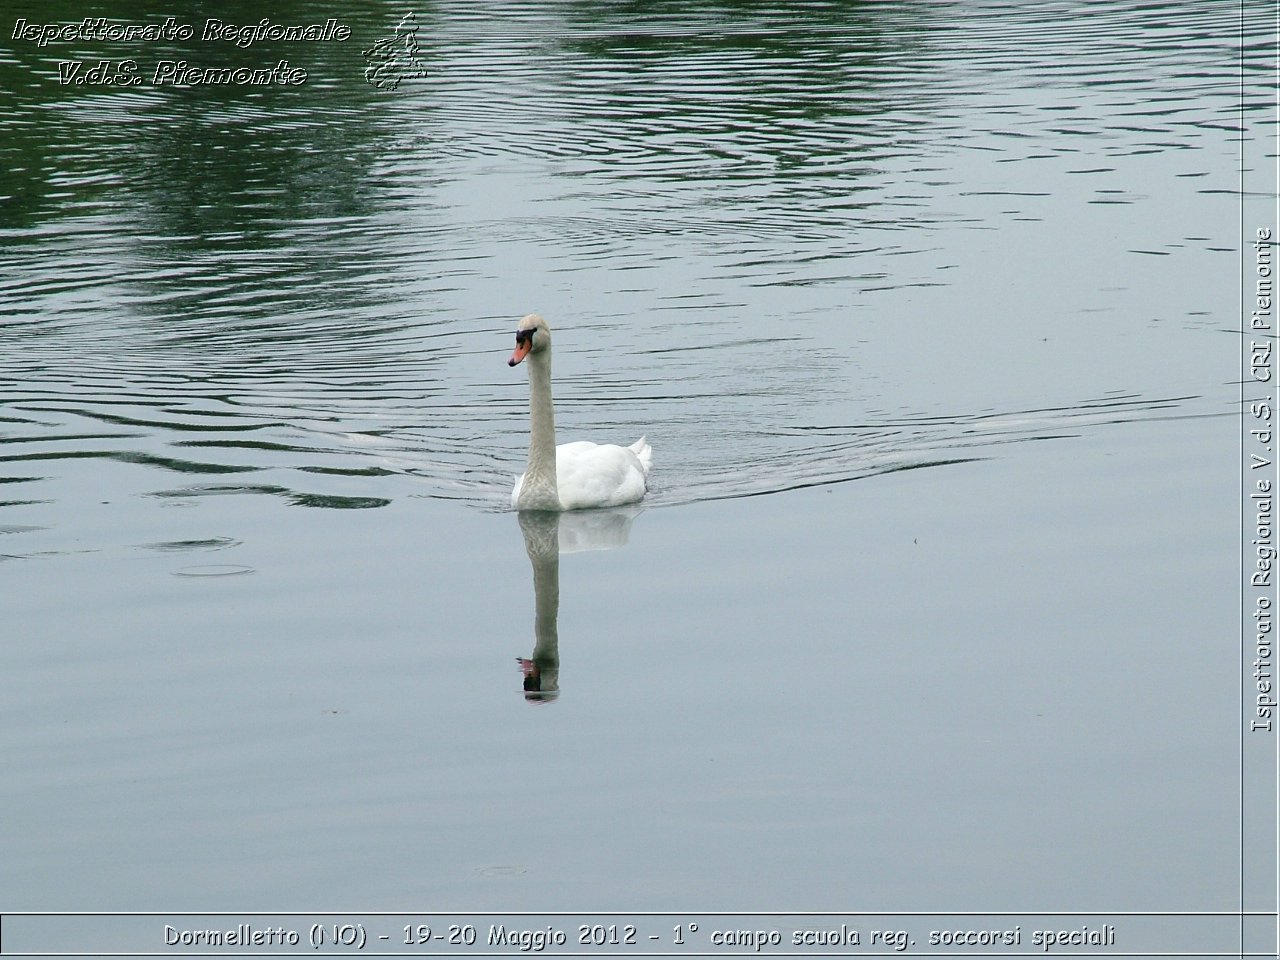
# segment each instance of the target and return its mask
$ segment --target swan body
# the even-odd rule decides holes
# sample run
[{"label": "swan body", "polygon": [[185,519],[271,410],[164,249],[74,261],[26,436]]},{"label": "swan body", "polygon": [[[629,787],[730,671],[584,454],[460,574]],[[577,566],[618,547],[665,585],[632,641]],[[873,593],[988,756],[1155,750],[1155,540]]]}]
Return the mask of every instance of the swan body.
[{"label": "swan body", "polygon": [[646,478],[651,458],[651,447],[643,437],[629,447],[580,441],[562,444],[555,448],[556,481],[554,489],[547,491],[545,482],[528,481],[528,471],[517,478],[512,495],[512,505],[518,509],[569,510],[616,506],[633,503],[643,498],[646,492]]},{"label": "swan body", "polygon": [[516,480],[511,502],[517,510],[546,510],[559,511],[617,506],[636,502],[643,498],[647,489],[646,479],[651,465],[651,448],[644,437],[627,447],[578,441],[556,446],[550,367],[551,348],[549,327],[540,315],[532,314],[521,319],[516,332],[516,348],[508,363],[512,367],[528,359],[531,406],[531,435],[527,470]]}]

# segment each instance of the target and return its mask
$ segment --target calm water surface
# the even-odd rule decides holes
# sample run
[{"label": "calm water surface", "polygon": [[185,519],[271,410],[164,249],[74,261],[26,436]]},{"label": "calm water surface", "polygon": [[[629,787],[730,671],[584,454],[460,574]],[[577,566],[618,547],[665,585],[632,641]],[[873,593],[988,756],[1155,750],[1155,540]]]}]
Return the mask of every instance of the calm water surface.
[{"label": "calm water surface", "polygon": [[[0,63],[0,566],[7,626],[1,650],[0,898],[12,909],[1232,909],[1236,906],[1234,507],[1241,64],[1237,5],[1105,3],[919,3],[426,5],[418,9],[420,76],[384,91],[363,82],[364,49],[393,34],[403,9],[357,3],[347,43],[4,43]],[[643,512],[553,528],[521,525],[506,503],[527,444],[527,383],[505,363],[516,318],[535,309],[556,329],[555,389],[561,437],[654,443],[654,486]],[[149,72],[164,57],[212,66],[304,65],[302,87],[152,86]],[[1265,122],[1268,11],[1245,3],[1244,117]],[[136,57],[146,82],[131,88],[58,85],[57,60]],[[162,21],[118,4],[4,10],[39,21]],[[271,12],[280,24],[324,21],[329,8],[293,2]]]}]

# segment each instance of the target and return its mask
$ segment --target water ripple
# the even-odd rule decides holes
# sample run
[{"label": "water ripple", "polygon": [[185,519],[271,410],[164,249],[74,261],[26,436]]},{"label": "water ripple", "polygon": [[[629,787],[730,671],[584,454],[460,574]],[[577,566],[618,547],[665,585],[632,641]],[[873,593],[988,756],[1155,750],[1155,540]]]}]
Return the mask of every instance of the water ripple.
[{"label": "water ripple", "polygon": [[[1144,379],[1133,363],[1074,388],[1013,382],[1007,374],[1033,342],[1089,359],[1096,344],[1144,336],[1117,318],[1133,307],[1092,263],[1085,283],[1036,275],[1011,293],[1002,275],[949,292],[1038,243],[1052,260],[1064,222],[1119,237],[1111,216],[1160,221],[1119,245],[1135,284],[1166,284],[1170,267],[1225,250],[1202,230],[1166,220],[1180,207],[1199,224],[1214,209],[1237,113],[1236,12],[1214,4],[1099,2],[1082,18],[1077,4],[986,1],[955,9],[903,3],[768,3],[733,12],[700,4],[659,12],[562,4],[433,5],[421,52],[432,68],[391,95],[337,79],[350,65],[317,50],[315,100],[281,92],[67,91],[39,81],[59,54],[20,47],[0,53],[15,98],[0,114],[0,249],[7,267],[0,279],[0,462],[28,503],[57,498],[57,485],[72,471],[126,470],[128,492],[173,502],[240,493],[322,508],[377,508],[419,494],[500,509],[525,453],[526,384],[501,362],[515,315],[540,307],[557,325],[557,406],[562,436],[628,441],[646,432],[655,446],[655,504],[749,496],[980,456],[1014,444],[1147,417],[1216,415],[1224,408],[1201,381]],[[1264,12],[1245,4],[1244,95],[1251,111],[1268,109]],[[924,341],[956,366],[947,390],[925,391],[913,345]],[[1025,305],[1040,282],[1076,298],[1060,311]],[[1180,322],[1200,332],[1211,312],[1191,302]],[[372,13],[352,20],[369,40],[387,27]],[[203,481],[253,474],[253,483]]]}]

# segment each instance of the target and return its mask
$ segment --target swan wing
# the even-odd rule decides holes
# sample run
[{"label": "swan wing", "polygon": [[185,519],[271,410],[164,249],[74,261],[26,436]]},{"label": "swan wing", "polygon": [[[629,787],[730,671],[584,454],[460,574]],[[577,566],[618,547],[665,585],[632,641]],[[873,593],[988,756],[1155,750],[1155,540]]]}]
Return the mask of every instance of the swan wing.
[{"label": "swan wing", "polygon": [[[557,487],[562,508],[566,510],[616,506],[636,502],[644,497],[646,490],[646,475],[651,456],[648,444],[642,440],[631,447],[578,441],[557,446]],[[636,448],[642,442],[643,460]]]}]

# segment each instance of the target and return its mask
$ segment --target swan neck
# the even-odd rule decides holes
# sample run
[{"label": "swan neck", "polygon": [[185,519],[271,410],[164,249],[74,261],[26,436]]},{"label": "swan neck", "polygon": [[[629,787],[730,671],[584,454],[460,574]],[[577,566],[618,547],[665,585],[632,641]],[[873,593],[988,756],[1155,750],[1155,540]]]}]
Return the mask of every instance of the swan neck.
[{"label": "swan neck", "polygon": [[552,495],[557,494],[554,409],[551,385],[551,374],[549,350],[529,355],[528,361],[531,404],[531,431],[528,464],[525,480],[526,487],[532,486],[551,490]]}]

